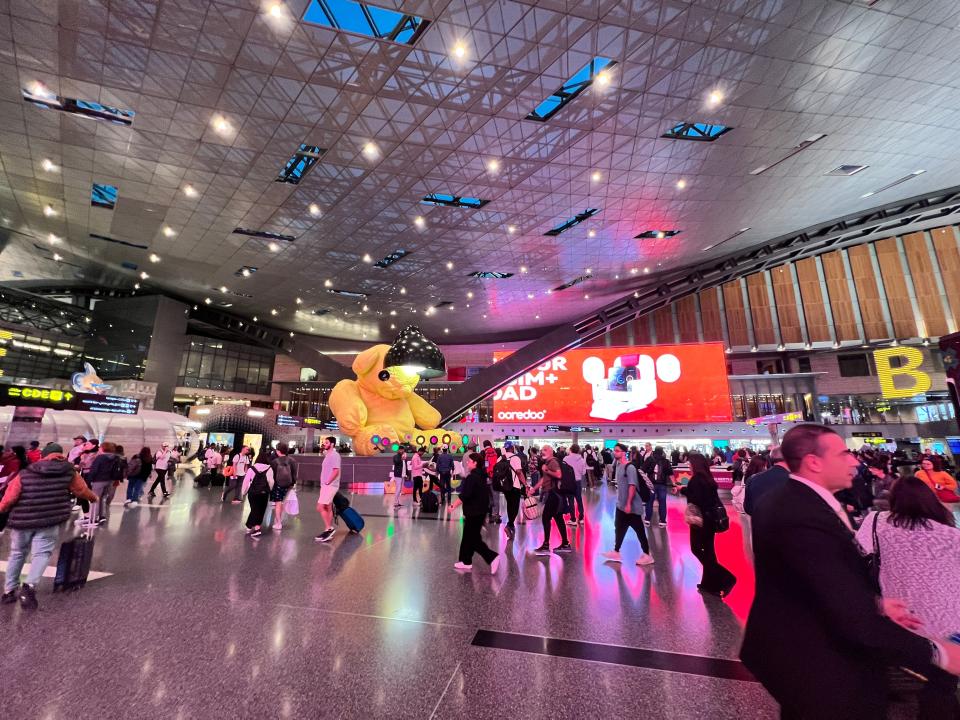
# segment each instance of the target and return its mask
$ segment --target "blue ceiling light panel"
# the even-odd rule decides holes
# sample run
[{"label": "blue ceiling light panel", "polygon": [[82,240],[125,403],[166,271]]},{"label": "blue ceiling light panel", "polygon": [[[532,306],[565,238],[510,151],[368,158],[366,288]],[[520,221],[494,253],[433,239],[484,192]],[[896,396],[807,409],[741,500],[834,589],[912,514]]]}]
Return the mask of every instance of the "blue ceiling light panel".
[{"label": "blue ceiling light panel", "polygon": [[468,277],[483,279],[505,279],[513,276],[515,273],[491,271],[476,271],[469,274]]},{"label": "blue ceiling light panel", "polygon": [[327,151],[323,148],[301,144],[299,148],[287,162],[276,179],[277,182],[283,182],[297,185]]},{"label": "blue ceiling light panel", "polygon": [[708,142],[712,142],[733,128],[726,126],[717,124],[697,123],[679,123],[670,130],[662,135],[663,138],[677,139]]},{"label": "blue ceiling light panel", "polygon": [[103,105],[99,103],[57,96],[50,93],[44,93],[36,94],[26,89],[22,89],[22,96],[24,100],[44,109],[52,109],[76,115],[127,126],[131,125],[136,112],[129,110],[125,110]]},{"label": "blue ceiling light panel", "polygon": [[440,206],[455,207],[478,209],[489,203],[489,201],[475,198],[436,193],[430,193],[421,200],[422,204],[427,204]]},{"label": "blue ceiling light panel", "polygon": [[681,233],[681,230],[647,230],[637,235],[634,239],[662,239],[675,236]]},{"label": "blue ceiling light panel", "polygon": [[617,63],[611,59],[603,57],[595,57],[569,79],[556,91],[537,106],[532,112],[527,115],[525,119],[543,122],[548,120],[567,104],[592,85],[597,76],[600,72],[613,66]]},{"label": "blue ceiling light panel", "polygon": [[545,236],[557,236],[583,222],[598,213],[600,209],[594,208],[590,208],[572,218],[561,225],[549,230],[545,234]]},{"label": "blue ceiling light panel", "polygon": [[92,186],[91,201],[92,206],[114,210],[118,195],[118,187],[110,185],[94,183]]},{"label": "blue ceiling light panel", "polygon": [[401,259],[410,254],[410,252],[405,250],[398,250],[391,253],[375,263],[374,266],[380,268],[387,268]]},{"label": "blue ceiling light panel", "polygon": [[303,17],[305,22],[351,32],[378,39],[411,45],[420,38],[430,22],[422,17],[402,13],[351,0],[311,0]]}]

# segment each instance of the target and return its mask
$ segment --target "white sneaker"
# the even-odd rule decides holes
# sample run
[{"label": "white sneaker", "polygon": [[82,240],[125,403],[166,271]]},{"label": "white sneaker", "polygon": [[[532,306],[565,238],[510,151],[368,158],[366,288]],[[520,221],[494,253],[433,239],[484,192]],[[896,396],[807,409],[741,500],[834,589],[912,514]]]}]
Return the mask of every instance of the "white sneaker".
[{"label": "white sneaker", "polygon": [[273,530],[278,530],[276,531],[282,530],[282,524],[274,524],[272,527]]},{"label": "white sneaker", "polygon": [[621,562],[621,554],[617,551],[608,551],[602,553],[602,557],[605,558],[605,561],[616,562]]},{"label": "white sneaker", "polygon": [[660,528],[666,528],[667,526],[668,525],[664,522],[660,522],[659,525]]},{"label": "white sneaker", "polygon": [[642,566],[650,565],[655,563],[655,559],[647,553],[644,553],[637,559],[636,564]]},{"label": "white sneaker", "polygon": [[568,519],[566,522],[566,525],[571,526],[577,526],[577,521],[572,519]]},{"label": "white sneaker", "polygon": [[651,526],[651,522],[648,520],[644,520],[644,524],[646,527],[650,527]]},{"label": "white sneaker", "polygon": [[454,565],[454,569],[461,571],[472,571],[473,566],[458,561]]},{"label": "white sneaker", "polygon": [[490,564],[490,570],[491,574],[496,574],[498,570],[500,562],[502,556],[498,554]]},{"label": "white sneaker", "polygon": [[133,501],[130,503],[130,507],[137,507],[139,504],[139,502],[137,501]]}]

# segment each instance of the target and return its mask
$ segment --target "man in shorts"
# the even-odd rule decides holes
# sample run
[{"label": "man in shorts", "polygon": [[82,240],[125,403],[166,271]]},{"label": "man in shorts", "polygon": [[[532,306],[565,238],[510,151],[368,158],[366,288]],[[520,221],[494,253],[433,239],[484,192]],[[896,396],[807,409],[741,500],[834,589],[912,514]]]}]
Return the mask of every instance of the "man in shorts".
[{"label": "man in shorts", "polygon": [[321,485],[317,508],[323,519],[326,529],[314,538],[317,542],[329,542],[333,538],[335,531],[333,520],[333,499],[338,491],[341,471],[341,458],[336,449],[337,443],[336,438],[328,435],[323,442],[323,457],[321,475]]}]

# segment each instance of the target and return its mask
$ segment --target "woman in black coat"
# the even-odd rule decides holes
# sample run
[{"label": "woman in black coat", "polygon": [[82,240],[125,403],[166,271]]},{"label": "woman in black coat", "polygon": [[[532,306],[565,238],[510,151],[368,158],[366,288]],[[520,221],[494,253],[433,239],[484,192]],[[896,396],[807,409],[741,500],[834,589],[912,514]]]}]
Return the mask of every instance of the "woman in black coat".
[{"label": "woman in black coat", "polygon": [[486,475],[484,471],[484,457],[479,453],[474,452],[464,456],[462,461],[464,468],[468,473],[460,484],[458,497],[449,507],[451,511],[460,506],[463,507],[464,522],[458,562],[454,566],[456,570],[471,571],[473,567],[472,562],[474,553],[478,553],[490,566],[491,573],[496,573],[499,563],[500,555],[488,547],[481,536],[485,516],[488,511],[490,499]]},{"label": "woman in black coat", "polygon": [[703,521],[703,525],[690,524],[690,542],[691,550],[703,566],[702,580],[697,587],[701,591],[725,597],[729,594],[736,582],[736,577],[718,562],[715,550],[715,531],[712,518],[712,510],[721,504],[718,494],[717,484],[711,473],[709,462],[702,454],[692,453],[688,459],[692,473],[688,484],[680,491],[686,496],[688,504],[696,506]]}]

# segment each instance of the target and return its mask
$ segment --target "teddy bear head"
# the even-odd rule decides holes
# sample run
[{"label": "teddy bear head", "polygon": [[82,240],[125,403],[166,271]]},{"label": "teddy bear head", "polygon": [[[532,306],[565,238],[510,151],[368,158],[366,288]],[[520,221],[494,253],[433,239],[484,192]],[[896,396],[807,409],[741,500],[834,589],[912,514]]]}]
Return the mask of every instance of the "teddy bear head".
[{"label": "teddy bear head", "polygon": [[372,347],[359,354],[354,361],[352,367],[357,376],[357,383],[365,389],[384,398],[393,400],[407,397],[412,393],[420,378],[418,374],[397,366],[388,368],[384,368],[384,359],[390,348],[390,345],[380,344]]}]

